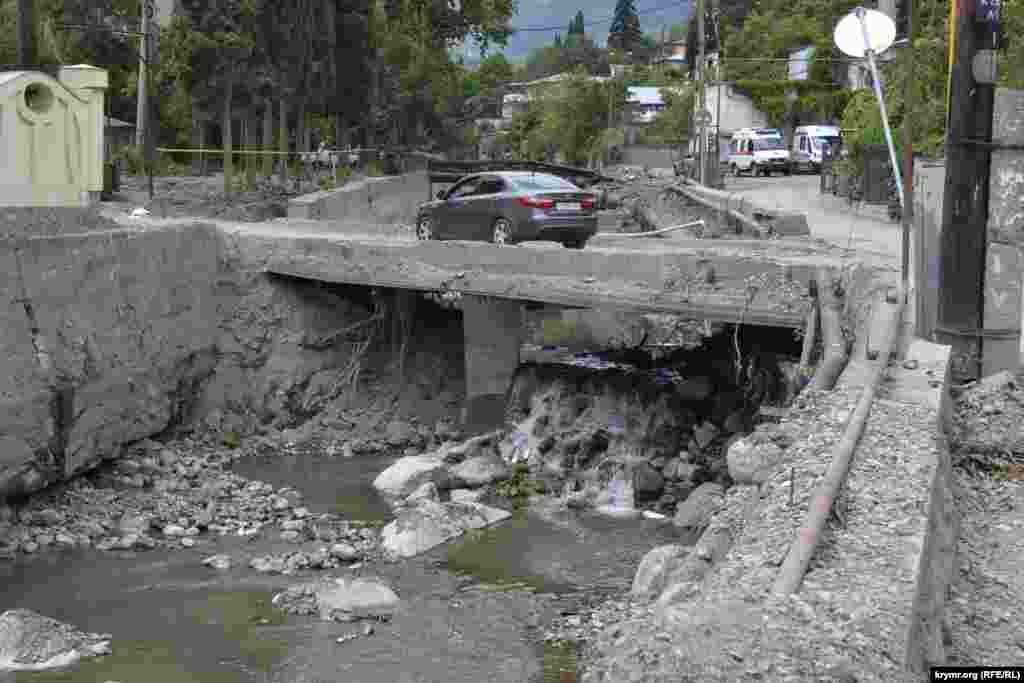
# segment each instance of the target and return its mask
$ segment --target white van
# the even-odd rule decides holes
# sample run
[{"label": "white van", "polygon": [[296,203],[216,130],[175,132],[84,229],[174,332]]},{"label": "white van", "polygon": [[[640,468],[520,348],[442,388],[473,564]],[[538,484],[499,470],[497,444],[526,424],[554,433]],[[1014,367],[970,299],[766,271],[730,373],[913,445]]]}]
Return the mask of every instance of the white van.
[{"label": "white van", "polygon": [[795,171],[804,170],[819,173],[821,169],[823,149],[826,144],[835,144],[840,142],[840,128],[833,126],[815,126],[801,126],[796,128],[792,139],[791,162]]},{"label": "white van", "polygon": [[733,175],[749,172],[752,176],[770,175],[772,171],[779,171],[788,175],[791,171],[789,153],[786,149],[781,131],[773,128],[746,128],[734,133],[730,143],[729,168]]}]

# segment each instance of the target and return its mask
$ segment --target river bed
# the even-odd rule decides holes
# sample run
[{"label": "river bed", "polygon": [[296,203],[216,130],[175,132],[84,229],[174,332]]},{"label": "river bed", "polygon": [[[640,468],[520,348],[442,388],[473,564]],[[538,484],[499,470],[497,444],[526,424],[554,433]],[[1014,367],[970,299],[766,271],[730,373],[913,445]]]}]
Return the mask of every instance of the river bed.
[{"label": "river bed", "polygon": [[[260,574],[241,561],[222,573],[201,565],[202,559],[219,552],[242,558],[283,549],[282,540],[262,535],[254,539],[202,536],[195,548],[141,552],[79,550],[46,553],[0,564],[0,608],[24,607],[70,623],[83,630],[112,634],[113,654],[63,671],[17,674],[0,680],[18,683],[180,683],[275,683],[431,681],[478,683],[485,680],[536,683],[568,680],[562,674],[575,668],[573,647],[544,643],[544,630],[554,617],[577,608],[580,602],[627,591],[639,560],[651,547],[681,540],[669,523],[643,519],[623,520],[576,514],[546,503],[517,512],[504,524],[473,533],[409,561],[340,570],[334,573],[379,576],[391,584],[403,602],[390,622],[372,622],[373,634],[363,635],[364,624],[343,624],[285,615],[270,604],[275,591],[316,575],[311,570],[291,576]],[[388,510],[369,484],[393,458],[331,458],[305,453],[241,460],[233,469],[246,477],[301,490],[308,508],[377,523],[387,520]],[[358,638],[337,642],[351,632]]]}]

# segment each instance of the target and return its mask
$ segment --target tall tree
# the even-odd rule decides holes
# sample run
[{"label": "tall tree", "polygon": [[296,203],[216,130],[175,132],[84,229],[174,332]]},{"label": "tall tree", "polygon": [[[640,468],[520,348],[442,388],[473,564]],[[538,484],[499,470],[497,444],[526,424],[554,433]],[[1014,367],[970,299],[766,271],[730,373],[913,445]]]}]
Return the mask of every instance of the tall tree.
[{"label": "tall tree", "polygon": [[640,25],[638,13],[635,6],[634,0],[618,0],[616,5],[612,23],[609,32],[608,47],[626,52],[633,51],[639,44],[643,37]]}]

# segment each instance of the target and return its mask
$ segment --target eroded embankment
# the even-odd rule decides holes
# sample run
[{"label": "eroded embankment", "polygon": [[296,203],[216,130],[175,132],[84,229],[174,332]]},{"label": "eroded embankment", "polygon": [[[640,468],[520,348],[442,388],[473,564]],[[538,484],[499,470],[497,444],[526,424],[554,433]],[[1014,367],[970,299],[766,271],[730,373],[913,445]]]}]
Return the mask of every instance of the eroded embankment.
[{"label": "eroded embankment", "polygon": [[[387,428],[395,414],[415,415],[433,431],[435,420],[453,414],[463,394],[462,333],[456,314],[438,309],[432,314],[414,316],[387,313],[408,305],[356,290],[345,292],[308,283],[271,281],[262,271],[265,254],[251,251],[243,238],[227,238],[211,226],[193,225],[13,238],[0,245],[0,291],[4,303],[0,317],[0,498],[22,496],[92,468],[101,460],[117,457],[122,445],[196,422],[220,433],[270,432],[302,424],[338,396],[348,395],[347,413],[320,413],[318,426],[353,431],[368,440],[367,451],[399,432],[418,432],[417,426]],[[358,376],[380,380],[365,383],[370,391],[349,392]],[[390,381],[401,368],[408,384]]]}]

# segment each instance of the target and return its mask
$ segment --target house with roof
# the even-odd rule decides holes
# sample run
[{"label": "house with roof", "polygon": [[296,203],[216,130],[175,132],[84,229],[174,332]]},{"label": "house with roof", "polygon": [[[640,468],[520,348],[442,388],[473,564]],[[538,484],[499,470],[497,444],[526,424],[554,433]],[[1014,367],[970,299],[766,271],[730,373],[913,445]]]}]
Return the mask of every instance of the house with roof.
[{"label": "house with roof", "polygon": [[666,43],[656,52],[654,57],[651,62],[651,66],[671,66],[682,67],[687,64],[686,49],[686,41],[681,39],[680,40],[670,41]]}]

